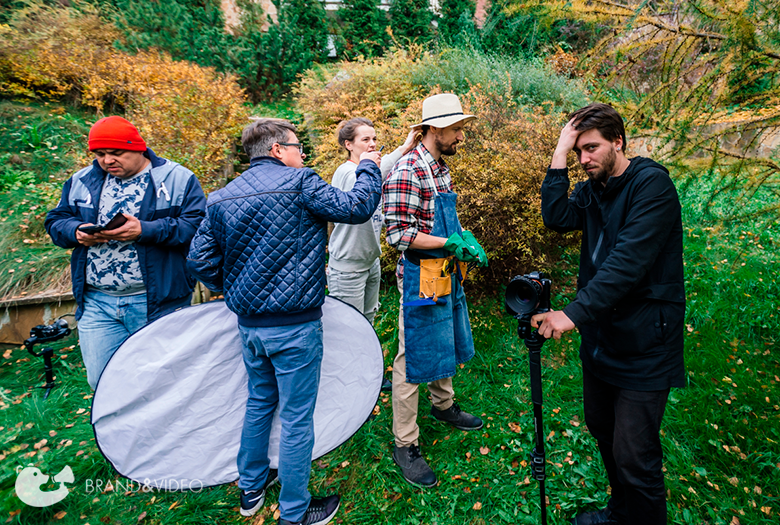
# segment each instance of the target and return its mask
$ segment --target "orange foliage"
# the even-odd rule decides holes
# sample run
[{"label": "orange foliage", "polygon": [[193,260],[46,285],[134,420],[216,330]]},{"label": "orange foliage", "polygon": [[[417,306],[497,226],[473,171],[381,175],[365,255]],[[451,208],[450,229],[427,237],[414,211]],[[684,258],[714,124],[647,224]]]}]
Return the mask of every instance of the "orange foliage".
[{"label": "orange foliage", "polygon": [[18,13],[9,26],[0,26],[0,95],[57,98],[76,95],[81,103],[96,110],[99,117],[106,110],[124,109],[128,118],[138,127],[147,142],[157,153],[181,163],[199,175],[205,187],[219,184],[215,171],[223,164],[233,140],[247,121],[249,113],[244,104],[246,96],[233,77],[186,62],[175,61],[163,53],[143,52],[133,56],[117,51],[111,44],[119,36],[114,27],[101,19],[87,6],[80,6],[81,10],[34,5]]}]

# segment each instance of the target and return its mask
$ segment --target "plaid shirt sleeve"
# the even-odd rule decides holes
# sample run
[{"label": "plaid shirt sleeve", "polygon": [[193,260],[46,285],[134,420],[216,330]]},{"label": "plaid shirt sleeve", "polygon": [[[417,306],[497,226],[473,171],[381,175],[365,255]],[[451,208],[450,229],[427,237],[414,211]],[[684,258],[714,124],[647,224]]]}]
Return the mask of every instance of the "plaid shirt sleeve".
[{"label": "plaid shirt sleeve", "polygon": [[422,207],[421,196],[423,192],[421,181],[422,170],[415,166],[416,155],[405,155],[394,167],[384,185],[383,192],[385,221],[386,221],[388,243],[400,251],[405,251],[414,240],[421,229],[418,218],[425,213]]}]

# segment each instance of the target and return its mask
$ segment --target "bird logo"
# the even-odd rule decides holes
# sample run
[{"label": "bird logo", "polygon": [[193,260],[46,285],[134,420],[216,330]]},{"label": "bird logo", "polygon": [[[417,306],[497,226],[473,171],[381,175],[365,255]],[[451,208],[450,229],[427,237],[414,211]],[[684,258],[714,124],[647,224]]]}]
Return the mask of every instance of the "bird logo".
[{"label": "bird logo", "polygon": [[25,468],[17,467],[17,477],[15,485],[16,493],[20,500],[30,506],[37,507],[46,507],[62,501],[70,492],[64,483],[74,483],[74,478],[73,473],[70,467],[66,466],[57,474],[52,478],[55,482],[59,483],[59,487],[55,490],[47,491],[41,490],[41,486],[45,485],[49,480],[49,476],[42,473],[37,467],[31,465]]}]

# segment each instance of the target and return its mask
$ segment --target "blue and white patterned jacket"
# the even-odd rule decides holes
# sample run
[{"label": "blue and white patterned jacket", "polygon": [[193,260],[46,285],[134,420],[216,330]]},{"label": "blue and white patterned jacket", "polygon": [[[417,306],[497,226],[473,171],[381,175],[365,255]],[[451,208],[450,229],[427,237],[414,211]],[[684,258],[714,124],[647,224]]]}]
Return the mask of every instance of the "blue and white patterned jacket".
[{"label": "blue and white patterned jacket", "polygon": [[375,211],[380,199],[381,177],[379,166],[369,160],[362,160],[356,170],[357,180],[351,191],[344,192],[328,184],[311,169],[289,167],[272,157],[252,158],[250,168],[224,188],[209,195],[207,215],[193,241],[188,259],[188,269],[211,290],[223,291],[228,308],[238,315],[240,324],[244,326],[275,326],[302,323],[320,318],[325,295],[325,250],[327,239],[327,221],[356,224],[366,222]]},{"label": "blue and white patterned jacket", "polygon": [[[175,309],[190,304],[195,281],[186,271],[186,256],[192,239],[205,214],[206,199],[197,177],[188,169],[175,162],[156,156],[150,148],[145,153],[152,163],[151,182],[143,198],[139,214],[142,232],[136,244],[147,294],[148,318],[150,322]],[[76,228],[85,223],[97,223],[100,196],[106,174],[95,160],[92,165],[77,172],[65,183],[59,205],[47,214],[45,228],[56,245],[65,248],[73,248],[71,259],[71,273],[74,296],[78,305],[76,315],[79,319],[83,312],[83,299],[85,288],[87,255],[88,249],[76,241]]]}]

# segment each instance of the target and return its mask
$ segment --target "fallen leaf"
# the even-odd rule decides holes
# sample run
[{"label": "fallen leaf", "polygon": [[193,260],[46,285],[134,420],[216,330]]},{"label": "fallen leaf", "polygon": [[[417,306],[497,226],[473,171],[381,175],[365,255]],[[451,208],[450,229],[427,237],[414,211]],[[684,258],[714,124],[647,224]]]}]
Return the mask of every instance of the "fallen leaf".
[{"label": "fallen leaf", "polygon": [[490,448],[486,447],[480,447],[480,449],[479,450],[482,455],[486,455],[489,454],[490,450]]},{"label": "fallen leaf", "polygon": [[481,502],[477,501],[473,506],[473,510],[479,510],[483,507],[482,506]]},{"label": "fallen leaf", "polygon": [[138,522],[142,521],[147,515],[147,512],[145,511],[141,513],[137,519]]},{"label": "fallen leaf", "polygon": [[55,520],[59,520],[63,518],[67,513],[64,511],[59,511],[54,516],[54,518]]},{"label": "fallen leaf", "polygon": [[508,425],[510,430],[513,432],[517,433],[521,433],[521,428],[519,424],[517,423],[510,422]]}]

